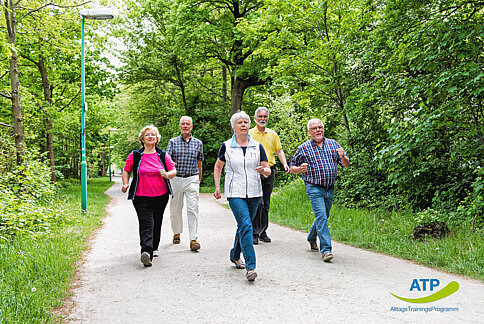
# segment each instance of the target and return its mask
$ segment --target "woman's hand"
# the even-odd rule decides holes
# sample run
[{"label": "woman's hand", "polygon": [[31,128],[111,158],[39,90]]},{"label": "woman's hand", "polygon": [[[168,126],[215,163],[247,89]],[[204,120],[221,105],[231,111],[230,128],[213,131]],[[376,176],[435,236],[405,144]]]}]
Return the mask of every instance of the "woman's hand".
[{"label": "woman's hand", "polygon": [[214,194],[213,194],[215,198],[216,199],[220,199],[221,197],[221,195],[220,188],[216,188]]},{"label": "woman's hand", "polygon": [[129,186],[129,184],[123,184],[122,188],[121,189],[122,192],[125,193],[126,193]]},{"label": "woman's hand", "polygon": [[168,180],[168,176],[167,173],[164,169],[160,169],[158,170],[160,174],[163,178],[167,178]]}]

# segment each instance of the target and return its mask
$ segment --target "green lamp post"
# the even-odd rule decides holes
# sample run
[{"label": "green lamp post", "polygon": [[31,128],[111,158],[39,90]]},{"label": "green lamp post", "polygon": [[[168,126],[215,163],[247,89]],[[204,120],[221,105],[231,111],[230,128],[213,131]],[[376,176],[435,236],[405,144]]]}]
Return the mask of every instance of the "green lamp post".
[{"label": "green lamp post", "polygon": [[85,45],[84,40],[84,23],[85,19],[98,20],[105,20],[115,18],[112,9],[106,8],[96,8],[94,9],[86,9],[80,11],[81,21],[81,105],[82,113],[81,120],[81,147],[82,145],[81,154],[81,205],[82,211],[87,211],[87,168],[85,146],[85,116],[87,109],[87,105],[85,101],[85,56],[84,49]]},{"label": "green lamp post", "polygon": [[112,181],[111,174],[111,148],[112,148],[110,144],[110,133],[113,131],[118,131],[118,129],[114,128],[110,128],[108,134],[108,163],[109,181]]}]

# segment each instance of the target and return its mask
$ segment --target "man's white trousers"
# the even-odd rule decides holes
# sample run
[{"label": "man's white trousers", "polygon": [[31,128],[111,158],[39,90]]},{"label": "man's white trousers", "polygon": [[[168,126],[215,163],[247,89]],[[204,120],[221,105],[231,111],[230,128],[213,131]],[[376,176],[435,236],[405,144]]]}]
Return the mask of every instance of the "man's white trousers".
[{"label": "man's white trousers", "polygon": [[173,192],[173,197],[170,202],[171,226],[174,234],[182,233],[183,229],[183,223],[182,212],[184,204],[183,198],[185,197],[186,203],[188,227],[189,227],[189,240],[198,240],[198,224],[199,208],[198,210],[199,202],[199,175],[195,175],[187,178],[175,177],[170,180]]}]

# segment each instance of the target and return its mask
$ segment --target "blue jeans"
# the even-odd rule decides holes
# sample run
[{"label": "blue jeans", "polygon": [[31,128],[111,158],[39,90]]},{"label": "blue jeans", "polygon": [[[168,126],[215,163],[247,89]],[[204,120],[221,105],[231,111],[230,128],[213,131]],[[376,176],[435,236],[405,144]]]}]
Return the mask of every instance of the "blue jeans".
[{"label": "blue jeans", "polygon": [[310,228],[307,238],[308,242],[316,242],[316,237],[319,237],[320,243],[320,251],[324,256],[324,254],[332,251],[331,239],[327,220],[329,217],[334,195],[334,188],[328,189],[309,183],[305,182],[305,189],[311,203],[315,218],[313,223]]},{"label": "blue jeans", "polygon": [[253,243],[253,231],[251,219],[253,218],[258,209],[259,204],[261,197],[257,197],[255,198],[227,198],[228,202],[237,222],[237,229],[234,242],[234,245],[230,252],[230,259],[235,260],[241,259],[240,258],[241,251],[243,253],[247,271],[256,268],[256,258]]}]

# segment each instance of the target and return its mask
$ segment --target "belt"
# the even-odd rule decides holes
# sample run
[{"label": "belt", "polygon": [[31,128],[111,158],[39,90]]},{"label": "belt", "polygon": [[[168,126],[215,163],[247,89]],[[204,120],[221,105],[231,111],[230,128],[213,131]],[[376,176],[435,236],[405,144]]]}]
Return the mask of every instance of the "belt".
[{"label": "belt", "polygon": [[316,184],[305,181],[307,183],[317,186],[326,190],[329,190],[334,188],[334,184],[330,186],[325,186],[318,184]]},{"label": "belt", "polygon": [[197,174],[188,175],[184,174],[176,174],[176,177],[185,178],[191,177],[197,175]]}]

